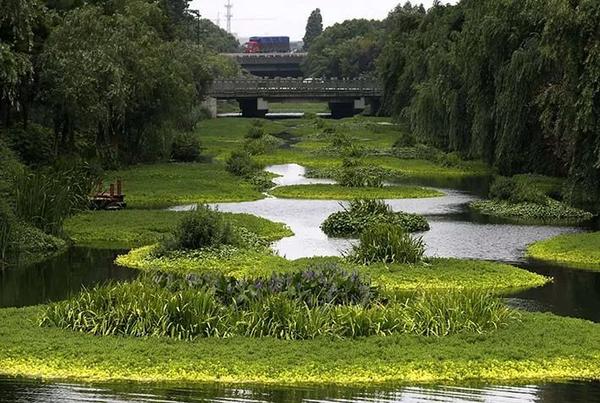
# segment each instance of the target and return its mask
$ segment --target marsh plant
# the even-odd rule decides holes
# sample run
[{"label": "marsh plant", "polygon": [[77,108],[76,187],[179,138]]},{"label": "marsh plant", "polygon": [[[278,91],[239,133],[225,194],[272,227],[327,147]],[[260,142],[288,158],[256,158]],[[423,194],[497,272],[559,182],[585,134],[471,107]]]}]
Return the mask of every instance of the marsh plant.
[{"label": "marsh plant", "polygon": [[23,173],[16,176],[12,188],[15,207],[15,213],[18,219],[31,224],[45,232],[52,234],[60,234],[63,222],[69,217],[78,212],[88,208],[89,198],[97,178],[84,167],[83,167],[66,170],[29,173]]},{"label": "marsh plant", "polygon": [[200,158],[201,150],[200,142],[196,134],[183,132],[175,135],[171,149],[171,158],[176,161],[183,162],[195,162]]},{"label": "marsh plant", "polygon": [[226,161],[226,165],[227,171],[236,176],[243,177],[251,177],[254,173],[260,169],[260,166],[254,161],[249,153],[245,151],[234,151]]},{"label": "marsh plant", "polygon": [[392,224],[400,227],[407,232],[415,232],[426,231],[430,229],[429,224],[425,217],[416,214],[412,214],[401,212],[395,212],[383,200],[365,199],[357,199],[345,204],[341,204],[343,210],[332,214],[322,223],[321,228],[329,237],[350,237],[359,235],[368,227],[377,224]]},{"label": "marsh plant", "polygon": [[349,260],[361,264],[367,265],[379,263],[415,264],[421,262],[425,251],[425,245],[421,237],[414,237],[407,233],[399,226],[392,224],[376,224],[365,229],[360,235],[359,243],[353,247],[348,256]]},{"label": "marsh plant", "polygon": [[286,273],[273,273],[269,278],[239,279],[219,273],[191,274],[184,276],[158,273],[149,275],[149,279],[160,286],[168,288],[173,291],[185,290],[190,288],[212,292],[219,301],[227,305],[246,306],[255,302],[272,296],[281,295],[300,302],[310,307],[326,305],[357,305],[368,306],[375,302],[379,296],[377,291],[368,280],[359,275],[357,271],[349,271],[334,263],[321,263],[312,265],[301,271]]},{"label": "marsh plant", "polygon": [[[258,280],[244,284],[223,279],[225,289],[220,296],[216,294],[218,286],[201,288],[191,286],[179,287],[162,286],[152,281],[138,280],[133,282],[99,287],[85,291],[69,300],[47,306],[40,320],[40,325],[56,327],[103,336],[166,337],[187,340],[210,337],[270,337],[293,340],[312,339],[317,337],[348,338],[375,336],[387,336],[399,333],[439,337],[462,333],[481,333],[494,330],[506,325],[516,318],[516,314],[491,295],[474,293],[436,294],[415,296],[402,302],[377,301],[370,304],[310,304],[305,301],[319,300],[311,292],[323,293],[316,287],[303,288],[307,294],[295,294],[290,289],[283,292],[258,292],[238,303],[241,292],[256,292],[256,287],[264,287]],[[274,278],[280,282],[291,278]],[[301,278],[311,275],[303,272]]]}]

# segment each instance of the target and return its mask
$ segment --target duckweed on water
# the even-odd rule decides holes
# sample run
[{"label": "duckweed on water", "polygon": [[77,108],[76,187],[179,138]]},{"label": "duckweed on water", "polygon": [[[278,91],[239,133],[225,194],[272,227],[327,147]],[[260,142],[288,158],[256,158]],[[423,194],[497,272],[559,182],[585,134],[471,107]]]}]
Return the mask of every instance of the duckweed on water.
[{"label": "duckweed on water", "polygon": [[302,185],[279,187],[269,192],[274,196],[289,199],[341,200],[366,199],[399,199],[439,197],[444,194],[436,190],[413,186],[397,186],[366,188],[360,188],[346,187],[338,185],[319,185]]},{"label": "duckweed on water", "polygon": [[600,325],[581,320],[558,317],[550,314],[522,313],[521,319],[499,330],[483,334],[459,334],[438,338],[401,334],[382,337],[375,336],[357,339],[333,340],[326,338],[298,341],[269,338],[203,338],[192,342],[163,338],[99,337],[52,327],[39,328],[38,321],[46,307],[34,307],[22,309],[0,309],[0,374],[72,381],[95,382],[137,381],[144,382],[212,382],[233,384],[324,385],[361,385],[445,383],[463,383],[471,381],[502,383],[513,382],[543,382],[575,379],[600,380]]},{"label": "duckweed on water", "polygon": [[529,246],[527,252],[529,257],[536,259],[569,266],[569,267],[586,269],[591,270],[600,270],[600,232],[592,233],[566,234],[547,240],[537,242]]},{"label": "duckweed on water", "polygon": [[299,271],[308,264],[318,262],[335,262],[350,270],[355,270],[371,278],[374,284],[391,293],[402,293],[427,290],[492,290],[499,293],[541,286],[547,283],[550,279],[513,266],[493,262],[451,259],[432,259],[424,263],[413,265],[389,264],[376,264],[365,266],[350,263],[339,257],[302,259],[291,261],[281,257],[250,250],[230,249],[221,249],[217,251],[185,252],[170,254],[166,256],[157,257],[154,253],[156,246],[150,246],[134,250],[117,258],[117,263],[124,266],[150,272],[159,271],[178,274],[203,273],[215,271],[239,278],[252,278],[268,276],[272,273],[281,273]]}]

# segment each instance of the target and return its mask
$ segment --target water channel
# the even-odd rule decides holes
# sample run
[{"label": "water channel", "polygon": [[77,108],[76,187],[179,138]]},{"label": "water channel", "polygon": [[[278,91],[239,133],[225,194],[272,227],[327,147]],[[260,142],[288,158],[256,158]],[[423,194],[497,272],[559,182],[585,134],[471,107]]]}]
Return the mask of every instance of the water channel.
[{"label": "water channel", "polygon": [[[482,184],[475,182],[463,182],[447,190],[442,182],[424,184],[441,187],[446,196],[428,199],[388,200],[393,209],[426,215],[431,225],[431,230],[423,234],[428,256],[483,259],[512,263],[531,271],[555,278],[554,282],[543,287],[507,296],[508,303],[523,309],[543,311],[600,322],[600,273],[537,263],[524,259],[524,250],[528,244],[560,234],[585,230],[579,227],[530,226],[497,222],[469,213],[466,205],[480,196]],[[98,386],[49,383],[0,377],[0,402],[233,402],[465,402],[587,402],[600,401],[600,383],[585,383],[577,382],[513,387],[509,386],[479,385],[468,387],[403,388],[379,389],[243,387],[189,386],[109,385]],[[21,307],[61,300],[86,287],[112,280],[121,281],[134,278],[137,272],[116,266],[113,262],[119,251],[96,250],[84,248],[73,248],[65,254],[33,266],[0,270],[0,307]],[[268,197],[254,202],[218,204],[219,211],[249,213],[289,225],[296,235],[273,244],[276,252],[291,259],[303,257],[340,255],[351,246],[352,240],[330,240],[319,229],[320,223],[330,214],[342,208],[338,201],[287,200]],[[275,180],[278,186],[332,182],[305,178],[303,167],[293,164],[268,167],[271,172],[282,175]],[[178,206],[174,210],[187,211],[192,206]]]}]

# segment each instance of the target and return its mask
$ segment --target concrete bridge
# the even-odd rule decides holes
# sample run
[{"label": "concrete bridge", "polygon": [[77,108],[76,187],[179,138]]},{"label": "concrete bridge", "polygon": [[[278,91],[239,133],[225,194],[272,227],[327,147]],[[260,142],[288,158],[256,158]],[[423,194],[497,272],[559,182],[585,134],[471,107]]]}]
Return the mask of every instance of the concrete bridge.
[{"label": "concrete bridge", "polygon": [[308,53],[260,53],[256,54],[236,53],[224,54],[222,55],[233,59],[251,74],[260,77],[268,78],[285,77],[292,77],[297,78],[303,76],[302,65],[306,59]]},{"label": "concrete bridge", "polygon": [[[350,117],[365,110],[367,105],[371,105],[371,110],[378,111],[380,106],[380,100],[383,94],[383,89],[378,82],[371,80],[347,80],[289,79],[247,79],[219,80],[214,82],[208,94],[213,100],[238,100],[243,117],[264,117],[269,110],[269,102],[319,101],[328,102],[333,118]],[[214,101],[215,111],[216,115],[216,101]]]}]

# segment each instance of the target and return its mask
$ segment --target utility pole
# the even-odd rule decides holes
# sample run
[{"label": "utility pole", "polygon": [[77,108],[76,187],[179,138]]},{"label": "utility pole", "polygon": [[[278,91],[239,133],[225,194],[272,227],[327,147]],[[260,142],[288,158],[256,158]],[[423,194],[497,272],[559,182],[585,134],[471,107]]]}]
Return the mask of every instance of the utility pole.
[{"label": "utility pole", "polygon": [[233,4],[231,4],[231,0],[227,0],[227,2],[225,5],[225,7],[227,11],[226,15],[227,23],[227,29],[228,33],[231,33],[231,23],[233,16],[232,12]]}]

